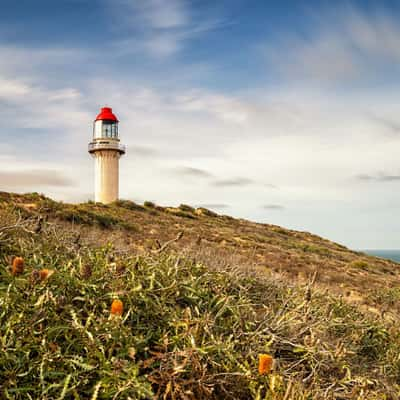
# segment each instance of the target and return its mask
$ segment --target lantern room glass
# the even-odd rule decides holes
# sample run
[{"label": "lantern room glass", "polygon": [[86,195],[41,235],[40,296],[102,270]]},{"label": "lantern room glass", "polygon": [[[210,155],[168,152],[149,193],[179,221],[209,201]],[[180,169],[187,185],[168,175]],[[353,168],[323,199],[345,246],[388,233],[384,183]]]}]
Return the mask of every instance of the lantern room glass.
[{"label": "lantern room glass", "polygon": [[102,132],[102,137],[105,138],[118,138],[118,125],[116,122],[112,121],[103,121]]}]

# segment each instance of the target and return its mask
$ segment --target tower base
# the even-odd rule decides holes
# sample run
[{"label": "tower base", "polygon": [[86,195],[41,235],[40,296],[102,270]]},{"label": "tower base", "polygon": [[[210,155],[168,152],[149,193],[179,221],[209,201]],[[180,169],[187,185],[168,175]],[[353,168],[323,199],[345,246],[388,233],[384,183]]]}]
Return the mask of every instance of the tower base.
[{"label": "tower base", "polygon": [[118,151],[110,150],[99,150],[92,153],[94,157],[95,161],[95,202],[98,202],[108,204],[118,200],[119,194],[119,162],[120,154]]}]

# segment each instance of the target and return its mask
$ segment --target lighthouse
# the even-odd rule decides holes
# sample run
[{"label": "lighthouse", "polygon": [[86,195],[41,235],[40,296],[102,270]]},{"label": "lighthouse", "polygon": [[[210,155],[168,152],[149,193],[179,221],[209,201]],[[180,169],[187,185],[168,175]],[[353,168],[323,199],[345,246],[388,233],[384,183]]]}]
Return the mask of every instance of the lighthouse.
[{"label": "lighthouse", "polygon": [[88,152],[94,157],[95,163],[95,194],[94,198],[96,202],[107,204],[117,200],[119,196],[119,159],[126,151],[125,146],[120,144],[118,129],[118,119],[113,113],[111,108],[107,107],[103,107],[95,120],[93,126],[93,140],[89,143]]}]

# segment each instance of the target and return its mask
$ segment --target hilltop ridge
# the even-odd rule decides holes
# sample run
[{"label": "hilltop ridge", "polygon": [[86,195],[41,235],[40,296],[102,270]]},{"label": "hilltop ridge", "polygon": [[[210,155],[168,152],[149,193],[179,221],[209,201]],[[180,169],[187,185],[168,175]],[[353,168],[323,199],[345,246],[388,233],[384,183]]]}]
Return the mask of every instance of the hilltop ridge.
[{"label": "hilltop ridge", "polygon": [[138,254],[148,251],[156,251],[167,242],[170,250],[184,251],[211,265],[222,259],[225,264],[233,263],[253,272],[265,276],[277,275],[292,282],[305,283],[312,277],[318,285],[353,301],[368,302],[367,294],[375,290],[389,290],[400,285],[400,264],[348,249],[344,246],[310,233],[291,230],[275,225],[259,223],[218,214],[205,208],[195,208],[188,205],[182,205],[178,207],[162,207],[148,201],[141,205],[128,200],[121,200],[109,205],[90,202],[78,204],[66,204],[54,201],[42,195],[36,194],[27,194],[23,195],[0,192],[0,203],[5,207],[13,207],[21,212],[24,217],[45,218],[51,223],[75,232],[84,243],[101,245],[111,242],[118,251],[127,251]]}]

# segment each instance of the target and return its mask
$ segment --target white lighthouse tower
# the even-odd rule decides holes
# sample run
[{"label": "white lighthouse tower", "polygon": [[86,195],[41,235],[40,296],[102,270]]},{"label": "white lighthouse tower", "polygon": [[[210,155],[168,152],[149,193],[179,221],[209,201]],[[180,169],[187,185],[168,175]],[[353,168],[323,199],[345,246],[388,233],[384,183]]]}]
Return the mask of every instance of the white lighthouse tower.
[{"label": "white lighthouse tower", "polygon": [[121,145],[118,133],[118,119],[113,113],[111,108],[107,107],[102,107],[100,114],[95,118],[93,129],[93,141],[89,143],[88,150],[95,160],[95,202],[99,202],[107,204],[117,200],[119,195],[119,159],[126,151],[125,146]]}]

